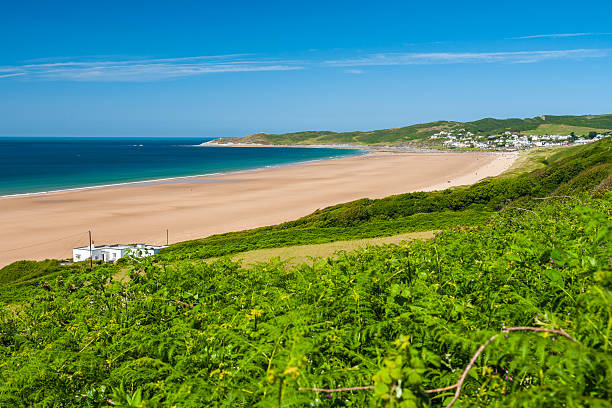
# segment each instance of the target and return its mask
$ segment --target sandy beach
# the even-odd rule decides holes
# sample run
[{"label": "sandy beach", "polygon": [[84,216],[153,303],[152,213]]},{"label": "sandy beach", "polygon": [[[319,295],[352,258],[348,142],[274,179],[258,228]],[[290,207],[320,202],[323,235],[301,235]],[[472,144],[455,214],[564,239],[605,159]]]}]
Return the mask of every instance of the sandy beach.
[{"label": "sandy beach", "polygon": [[88,230],[92,230],[95,244],[142,242],[165,245],[167,228],[170,243],[203,237],[214,234],[280,223],[306,215],[319,208],[361,198],[379,198],[394,194],[416,191],[426,191],[473,183],[483,178],[499,174],[509,168],[517,155],[512,153],[424,153],[375,152],[361,156],[313,162],[290,166],[231,173],[214,176],[198,177],[79,190],[0,198],[0,267],[20,259],[72,258],[72,247],[88,244]]}]

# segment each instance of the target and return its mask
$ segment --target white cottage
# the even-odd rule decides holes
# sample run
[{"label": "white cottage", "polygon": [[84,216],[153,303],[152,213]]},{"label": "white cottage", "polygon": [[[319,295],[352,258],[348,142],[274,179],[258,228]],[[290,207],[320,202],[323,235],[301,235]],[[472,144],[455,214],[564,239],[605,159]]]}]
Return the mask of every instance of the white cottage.
[{"label": "white cottage", "polygon": [[140,244],[131,244],[129,245],[117,244],[107,245],[99,246],[91,245],[91,251],[89,246],[78,247],[73,249],[73,261],[75,262],[87,260],[91,258],[94,260],[101,260],[105,262],[113,262],[128,255],[135,257],[146,257],[154,255],[167,246]]}]

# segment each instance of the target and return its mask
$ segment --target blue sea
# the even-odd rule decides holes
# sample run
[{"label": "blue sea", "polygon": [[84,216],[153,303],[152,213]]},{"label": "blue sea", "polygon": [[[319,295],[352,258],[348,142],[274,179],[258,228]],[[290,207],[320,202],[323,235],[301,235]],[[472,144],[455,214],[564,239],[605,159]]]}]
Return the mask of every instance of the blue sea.
[{"label": "blue sea", "polygon": [[212,139],[202,138],[134,138],[18,137],[0,137],[0,196],[41,192],[178,177],[219,173],[291,164],[301,162],[362,154],[361,150],[326,148],[206,147],[194,146]]}]

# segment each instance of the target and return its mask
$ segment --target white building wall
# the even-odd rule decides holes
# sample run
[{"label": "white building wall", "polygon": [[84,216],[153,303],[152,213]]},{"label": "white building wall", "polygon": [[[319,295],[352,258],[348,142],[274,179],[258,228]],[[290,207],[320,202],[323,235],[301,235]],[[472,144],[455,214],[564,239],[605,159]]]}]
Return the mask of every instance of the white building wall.
[{"label": "white building wall", "polygon": [[[81,261],[90,259],[90,252],[89,248],[74,248],[73,251],[73,261],[78,262],[76,261]],[[100,249],[93,247],[95,248],[92,248],[91,254],[94,260],[101,259],[101,254]]]},{"label": "white building wall", "polygon": [[[140,244],[135,245],[118,245],[93,247],[91,253],[93,260],[103,260],[107,262],[114,262],[126,256],[141,257],[147,257],[157,254],[164,246],[155,246]],[[77,262],[91,259],[90,258],[90,251],[88,247],[73,248],[73,261]]]}]

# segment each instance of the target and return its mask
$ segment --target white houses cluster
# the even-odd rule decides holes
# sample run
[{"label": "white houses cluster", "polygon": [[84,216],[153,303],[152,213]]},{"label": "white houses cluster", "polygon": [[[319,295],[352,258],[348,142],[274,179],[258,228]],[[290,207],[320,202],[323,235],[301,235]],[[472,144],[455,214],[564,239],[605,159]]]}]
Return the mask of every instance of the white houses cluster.
[{"label": "white houses cluster", "polygon": [[509,150],[529,149],[533,147],[552,146],[557,146],[573,144],[584,144],[596,141],[611,135],[608,134],[598,134],[592,138],[588,138],[583,136],[557,135],[522,135],[507,131],[501,134],[489,136],[476,136],[471,132],[461,129],[455,130],[441,131],[428,137],[433,140],[440,141],[445,147]]},{"label": "white houses cluster", "polygon": [[115,244],[111,245],[106,245],[98,246],[92,245],[91,248],[87,246],[78,247],[73,249],[73,261],[76,262],[92,259],[93,260],[100,260],[104,262],[114,262],[126,256],[140,257],[146,257],[154,255],[167,246],[140,244],[131,244],[127,245],[119,244]]}]

